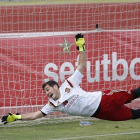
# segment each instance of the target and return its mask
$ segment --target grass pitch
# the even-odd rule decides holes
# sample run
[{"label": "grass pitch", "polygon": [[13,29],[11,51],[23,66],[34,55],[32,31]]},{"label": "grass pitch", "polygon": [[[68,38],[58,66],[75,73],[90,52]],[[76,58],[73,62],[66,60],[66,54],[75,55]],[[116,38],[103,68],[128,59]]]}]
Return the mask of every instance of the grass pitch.
[{"label": "grass pitch", "polygon": [[0,139],[3,140],[139,140],[140,138],[140,119],[136,119],[138,120],[123,121],[117,122],[112,121],[96,120],[92,120],[93,124],[94,125],[86,126],[81,126],[79,125],[79,121],[71,122],[63,122],[59,123],[43,124],[32,126],[11,127],[6,127],[0,128]]}]

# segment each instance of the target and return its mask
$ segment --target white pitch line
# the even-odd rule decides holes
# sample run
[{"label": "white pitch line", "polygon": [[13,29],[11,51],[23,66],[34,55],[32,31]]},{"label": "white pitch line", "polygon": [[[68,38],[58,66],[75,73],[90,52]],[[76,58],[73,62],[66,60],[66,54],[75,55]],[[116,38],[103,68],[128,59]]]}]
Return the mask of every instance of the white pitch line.
[{"label": "white pitch line", "polygon": [[101,137],[108,136],[112,136],[125,135],[138,134],[140,134],[140,130],[139,132],[135,132],[123,133],[107,134],[99,135],[88,136],[76,137],[72,137],[59,139],[48,139],[51,140],[71,140],[77,139],[81,139],[85,138],[83,139],[88,138]]}]

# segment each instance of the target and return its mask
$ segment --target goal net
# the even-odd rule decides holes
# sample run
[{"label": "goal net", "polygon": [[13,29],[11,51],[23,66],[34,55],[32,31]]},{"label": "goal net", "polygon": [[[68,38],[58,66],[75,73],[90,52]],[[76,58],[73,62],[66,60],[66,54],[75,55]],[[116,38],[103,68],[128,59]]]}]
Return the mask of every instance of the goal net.
[{"label": "goal net", "polygon": [[[74,71],[77,65],[77,59],[78,51],[76,50],[76,46],[74,42],[74,38],[77,33],[83,33],[86,41],[87,63],[86,69],[84,73],[84,77],[81,86],[85,91],[95,91],[100,90],[102,91],[110,89],[119,90],[127,90],[138,87],[140,84],[140,18],[139,14],[140,12],[140,3],[138,0],[131,2],[122,1],[122,3],[116,0],[114,3],[103,3],[104,1],[97,3],[89,1],[66,1],[56,0],[52,2],[48,0],[28,1],[19,0],[7,2],[9,1],[1,2],[0,11],[0,92],[0,117],[10,112],[22,114],[39,110],[46,104],[48,100],[45,94],[42,90],[41,85],[46,81],[50,79],[54,79],[61,85],[65,79],[69,77]],[[69,53],[62,54],[62,48],[60,44],[66,43],[73,43]],[[57,119],[62,117],[65,121],[65,117],[72,118],[65,114],[56,112],[49,115],[48,118],[52,118]],[[140,101],[138,99],[127,105],[132,108],[140,108]]]}]

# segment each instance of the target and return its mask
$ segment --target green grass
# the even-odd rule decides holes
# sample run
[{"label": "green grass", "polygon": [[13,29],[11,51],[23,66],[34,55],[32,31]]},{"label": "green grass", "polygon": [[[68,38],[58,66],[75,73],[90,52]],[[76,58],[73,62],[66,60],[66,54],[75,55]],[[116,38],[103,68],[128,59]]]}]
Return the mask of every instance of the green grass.
[{"label": "green grass", "polygon": [[[0,128],[0,139],[3,140],[40,140],[59,139],[65,139],[67,138],[77,140],[125,140],[139,140],[140,138],[140,119],[136,120],[134,120],[118,122],[109,121],[97,120],[92,120],[93,124],[94,125],[88,126],[81,126],[79,125],[79,121],[71,122],[67,122],[47,124],[42,124],[33,126],[15,127],[6,127]],[[129,133],[132,132],[137,132],[139,133],[131,134]],[[126,134],[121,134],[124,133]]]},{"label": "green grass", "polygon": [[13,1],[9,2],[0,2],[0,6],[4,6],[19,5],[32,5],[47,4],[69,4],[84,3],[107,3],[122,2],[140,2],[140,0],[42,0],[44,1],[40,0],[32,0],[28,1],[28,0],[24,2]]}]

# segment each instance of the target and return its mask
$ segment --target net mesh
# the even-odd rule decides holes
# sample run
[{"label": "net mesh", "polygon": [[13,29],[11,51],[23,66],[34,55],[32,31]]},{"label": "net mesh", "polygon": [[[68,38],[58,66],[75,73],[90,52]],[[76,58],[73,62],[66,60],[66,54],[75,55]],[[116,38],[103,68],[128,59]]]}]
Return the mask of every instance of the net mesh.
[{"label": "net mesh", "polygon": [[[43,83],[49,79],[55,79],[60,85],[68,77],[72,74],[77,65],[77,57],[78,53],[75,44],[72,45],[70,55],[66,53],[62,56],[62,49],[59,43],[63,44],[65,39],[69,43],[74,43],[74,36],[80,32],[84,34],[86,42],[87,58],[87,65],[84,73],[85,77],[84,77],[81,85],[84,90],[88,91],[105,90],[112,89],[116,90],[120,89],[124,90],[128,90],[139,86],[140,72],[139,68],[140,64],[140,42],[139,44],[140,36],[140,19],[139,15],[140,11],[140,1],[119,3],[118,2],[112,3],[91,3],[90,1],[87,3],[81,3],[77,1],[71,4],[70,1],[61,3],[63,1],[54,1],[54,4],[47,3],[50,1],[39,1],[35,4],[28,0],[28,1],[20,3],[21,2],[7,2],[0,6],[0,82],[1,80],[0,89],[0,117],[10,112],[14,113],[18,112],[22,114],[39,110],[46,104],[48,100],[41,88],[42,83]],[[57,112],[49,115],[49,118],[72,118],[65,114]],[[140,107],[140,102],[139,99],[128,105],[129,107],[136,108]]]}]

